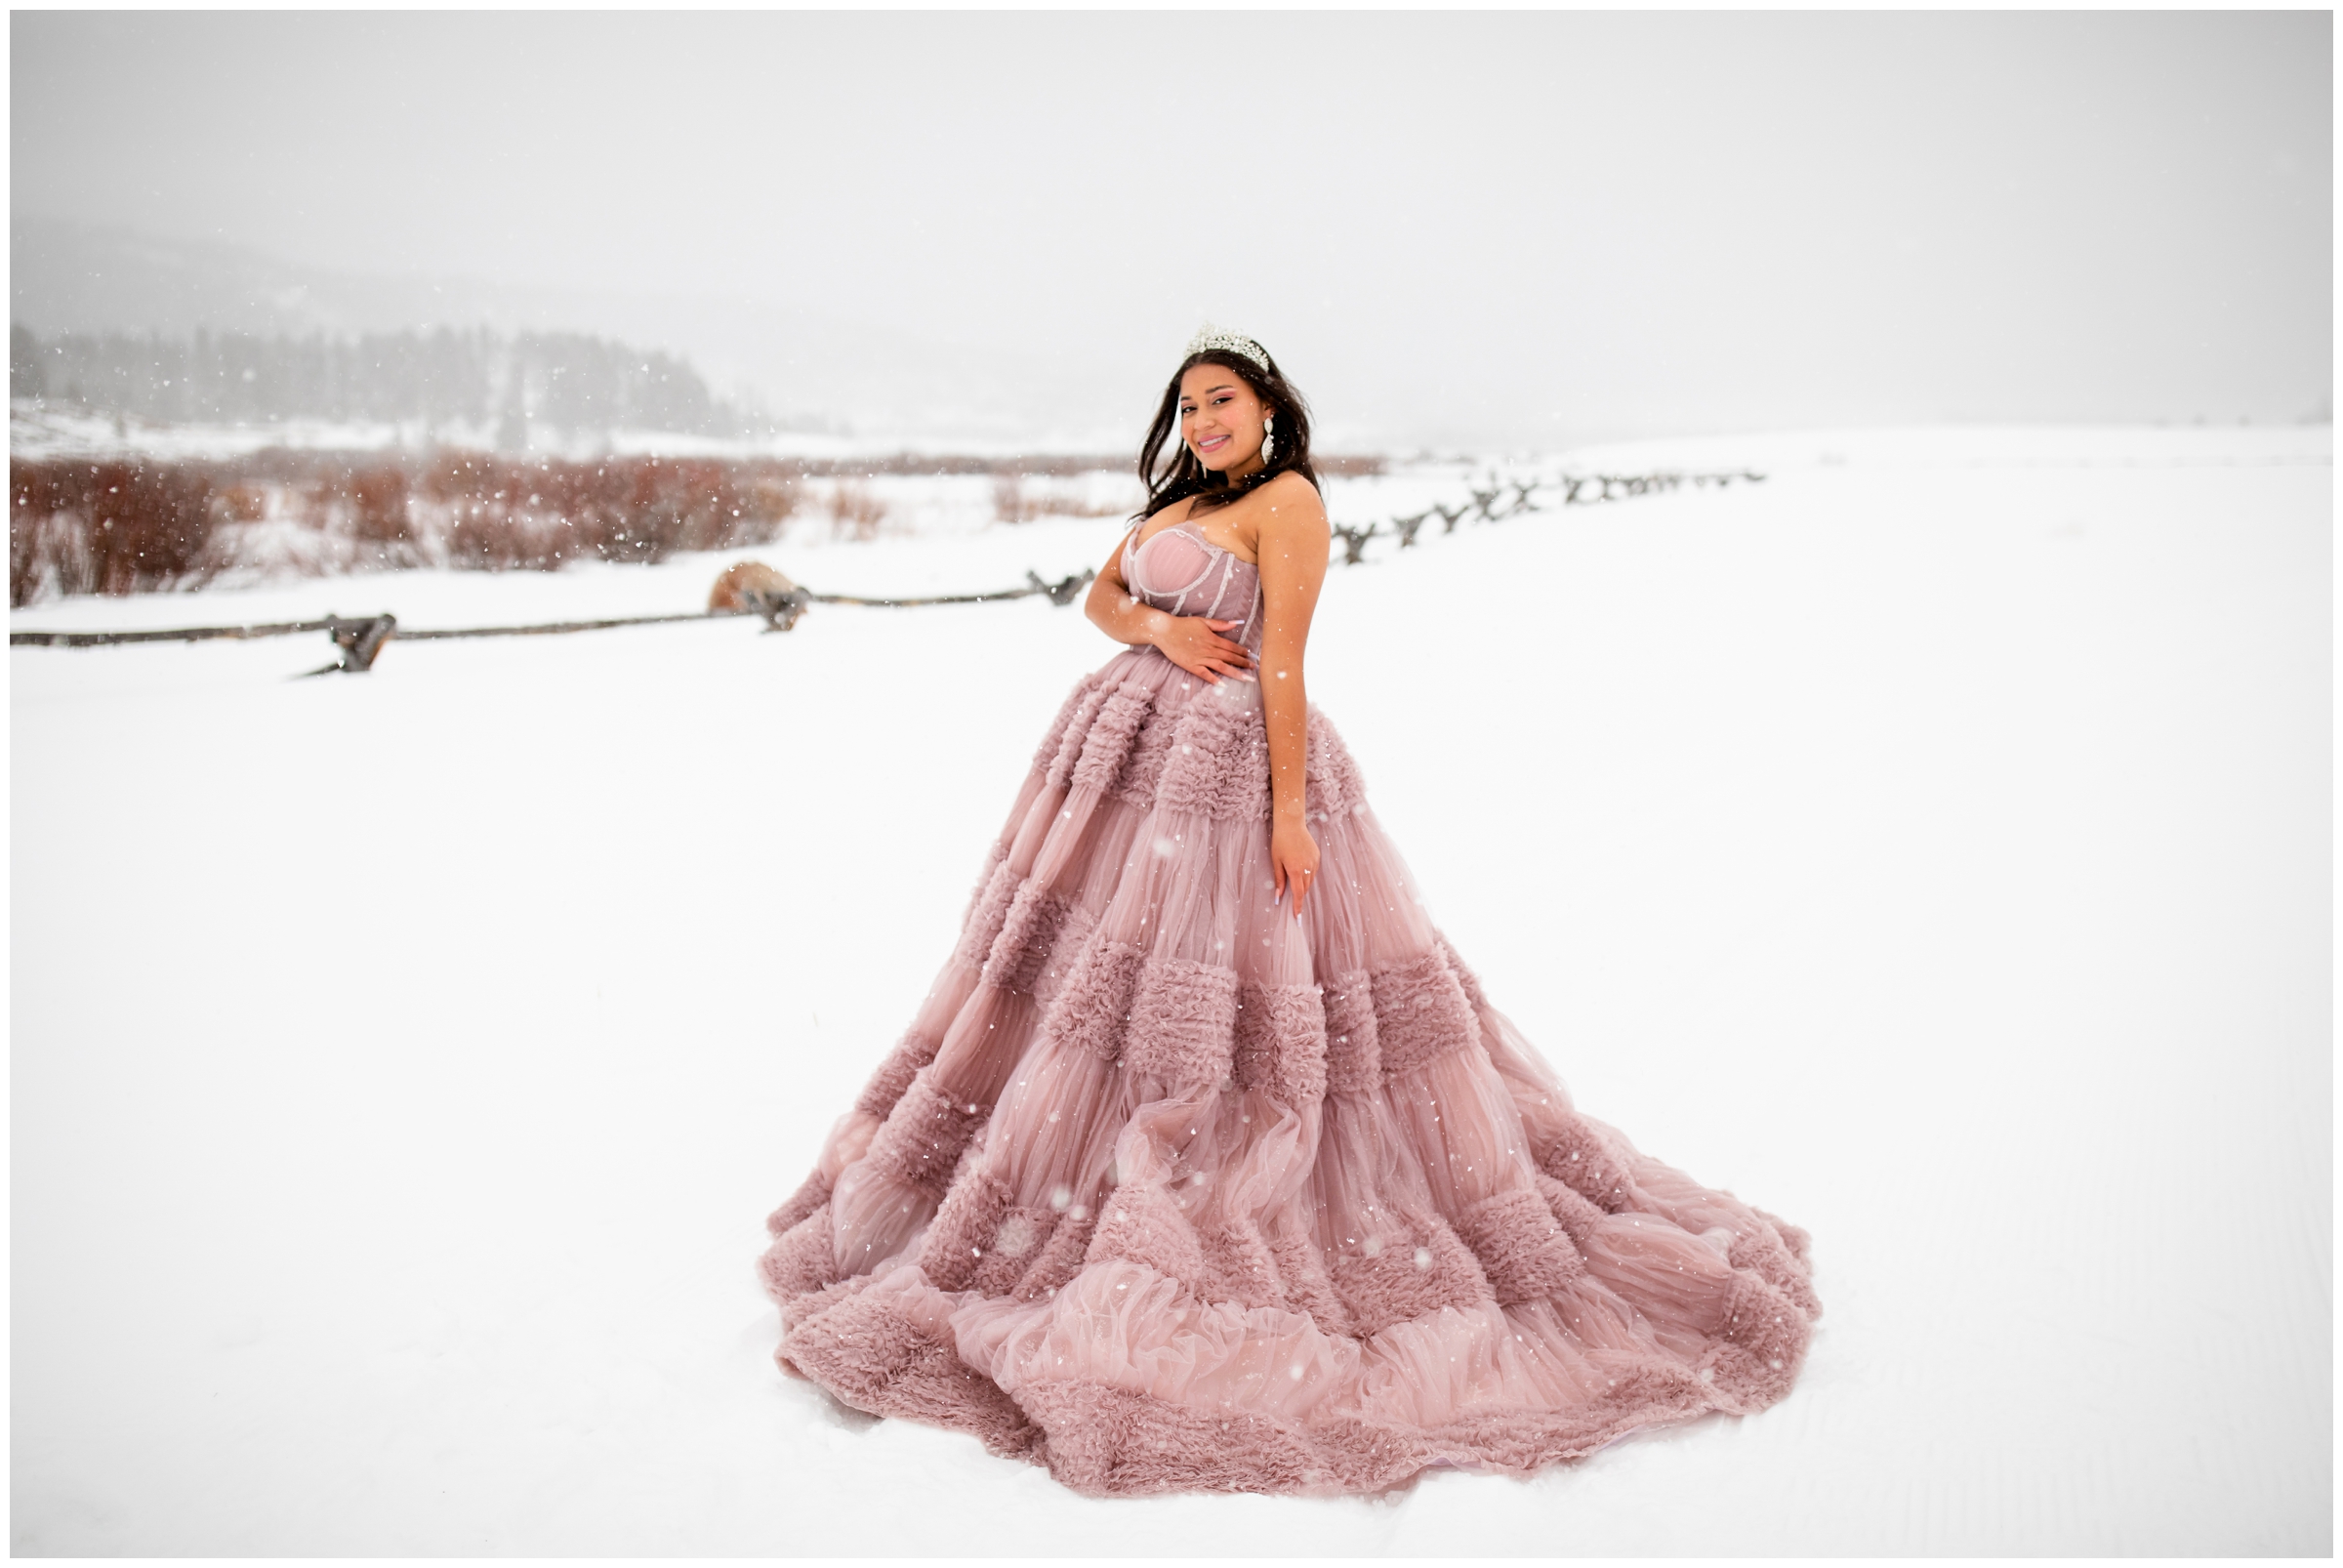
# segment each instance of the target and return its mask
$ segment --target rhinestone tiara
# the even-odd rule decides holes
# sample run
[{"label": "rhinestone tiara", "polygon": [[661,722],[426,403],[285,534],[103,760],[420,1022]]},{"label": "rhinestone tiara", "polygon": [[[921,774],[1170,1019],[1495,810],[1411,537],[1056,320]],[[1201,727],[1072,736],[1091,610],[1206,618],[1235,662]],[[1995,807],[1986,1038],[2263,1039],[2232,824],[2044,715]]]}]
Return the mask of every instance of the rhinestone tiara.
[{"label": "rhinestone tiara", "polygon": [[1270,368],[1266,351],[1254,339],[1219,330],[1207,322],[1188,343],[1184,357],[1207,351],[1218,351],[1234,352],[1254,362],[1266,374]]}]

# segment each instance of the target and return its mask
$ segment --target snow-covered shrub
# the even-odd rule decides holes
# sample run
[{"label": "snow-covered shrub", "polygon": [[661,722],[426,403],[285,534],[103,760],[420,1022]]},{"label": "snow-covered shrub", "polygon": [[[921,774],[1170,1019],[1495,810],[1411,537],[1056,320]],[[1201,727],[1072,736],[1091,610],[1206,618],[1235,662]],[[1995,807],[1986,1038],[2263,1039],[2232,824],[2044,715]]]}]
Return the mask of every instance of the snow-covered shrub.
[{"label": "snow-covered shrub", "polygon": [[769,543],[780,535],[797,505],[796,483],[784,474],[740,472],[752,466],[719,459],[641,457],[574,461],[504,459],[480,454],[458,454],[434,462],[421,489],[429,507],[445,518],[441,530],[447,564],[486,569],[552,569],[570,559],[655,562],[679,552],[712,551]]},{"label": "snow-covered shrub", "polygon": [[875,495],[866,484],[841,479],[831,489],[827,501],[835,536],[865,542],[876,539],[889,513],[886,504]]},{"label": "snow-covered shrub", "polygon": [[[1093,471],[1070,477],[1045,477],[1018,474],[1002,475],[994,485],[995,519],[1015,525],[1048,516],[1096,517],[1125,516],[1139,506],[1143,493],[1133,480]],[[1096,481],[1103,478],[1110,480],[1103,495]]]}]

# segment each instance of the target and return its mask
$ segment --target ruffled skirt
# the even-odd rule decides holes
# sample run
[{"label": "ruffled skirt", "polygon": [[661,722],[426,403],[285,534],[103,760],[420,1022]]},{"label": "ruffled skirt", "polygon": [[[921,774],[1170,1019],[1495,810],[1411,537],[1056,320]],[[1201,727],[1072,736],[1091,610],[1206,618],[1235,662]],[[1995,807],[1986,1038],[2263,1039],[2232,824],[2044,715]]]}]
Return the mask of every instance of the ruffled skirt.
[{"label": "ruffled skirt", "polygon": [[1323,714],[1310,714],[1307,810],[1322,865],[1298,922],[1273,890],[1268,759],[1257,684],[1197,681],[1152,649],[1134,649],[1080,682],[1044,739],[964,922],[962,938],[910,1029],[835,1130],[806,1184],[772,1216],[760,1276],[782,1311],[780,1362],[857,1409],[961,1428],[1091,1495],[1192,1489],[1323,1494],[1383,1489],[1434,1465],[1519,1472],[1581,1456],[1641,1426],[1763,1408],[1788,1392],[1817,1314],[1804,1231],[1640,1154],[1618,1131],[1583,1114],[1434,928],[1367,803],[1357,767]]}]

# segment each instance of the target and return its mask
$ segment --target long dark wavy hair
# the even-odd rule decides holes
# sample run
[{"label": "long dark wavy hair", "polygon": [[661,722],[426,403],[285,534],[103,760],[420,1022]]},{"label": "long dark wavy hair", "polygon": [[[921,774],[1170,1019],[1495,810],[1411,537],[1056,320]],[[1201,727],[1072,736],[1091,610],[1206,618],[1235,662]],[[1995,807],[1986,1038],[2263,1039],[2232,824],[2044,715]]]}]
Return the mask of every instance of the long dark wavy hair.
[{"label": "long dark wavy hair", "polygon": [[[1201,498],[1191,513],[1214,510],[1240,498],[1280,474],[1297,472],[1317,488],[1319,480],[1310,463],[1310,428],[1308,404],[1263,349],[1266,370],[1243,354],[1228,350],[1207,350],[1188,355],[1173,373],[1138,453],[1137,473],[1148,493],[1141,519],[1192,495]],[[1273,422],[1270,461],[1262,470],[1234,482],[1205,467],[1177,435],[1180,380],[1189,369],[1208,362],[1234,371],[1259,398]]]}]

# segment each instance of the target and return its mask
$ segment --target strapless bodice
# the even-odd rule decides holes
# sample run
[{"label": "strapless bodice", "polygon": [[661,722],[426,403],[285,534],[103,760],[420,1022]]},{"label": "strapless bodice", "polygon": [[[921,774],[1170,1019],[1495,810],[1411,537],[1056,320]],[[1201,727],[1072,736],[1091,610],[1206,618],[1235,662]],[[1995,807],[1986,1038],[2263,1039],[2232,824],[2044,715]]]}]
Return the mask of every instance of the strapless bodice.
[{"label": "strapless bodice", "polygon": [[[1200,523],[1183,521],[1168,526],[1139,543],[1127,542],[1122,561],[1125,582],[1141,601],[1174,615],[1236,621],[1241,625],[1227,636],[1257,653],[1261,642],[1262,618],[1257,568],[1204,538]],[[1130,537],[1136,542],[1138,529]]]}]

